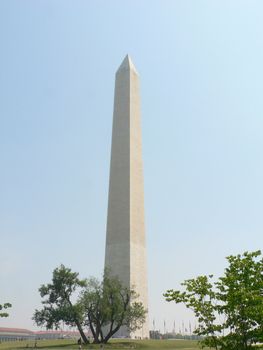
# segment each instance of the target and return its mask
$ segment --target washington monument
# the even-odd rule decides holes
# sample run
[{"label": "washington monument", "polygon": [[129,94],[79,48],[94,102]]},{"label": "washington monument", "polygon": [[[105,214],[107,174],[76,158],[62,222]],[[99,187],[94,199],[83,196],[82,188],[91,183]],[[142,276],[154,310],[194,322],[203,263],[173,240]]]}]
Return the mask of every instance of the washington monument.
[{"label": "washington monument", "polygon": [[[147,278],[145,233],[144,212],[144,196],[141,127],[139,85],[139,77],[135,67],[128,54],[116,72],[115,87],[113,122],[110,173],[108,207],[105,261],[105,267],[109,268],[112,274],[118,276],[121,281],[129,288],[134,288],[139,295],[139,301],[141,301],[146,309],[148,309],[148,301]],[[149,337],[148,319],[141,329],[131,334],[125,329],[121,329],[119,335],[130,337],[137,337],[144,338]]]}]

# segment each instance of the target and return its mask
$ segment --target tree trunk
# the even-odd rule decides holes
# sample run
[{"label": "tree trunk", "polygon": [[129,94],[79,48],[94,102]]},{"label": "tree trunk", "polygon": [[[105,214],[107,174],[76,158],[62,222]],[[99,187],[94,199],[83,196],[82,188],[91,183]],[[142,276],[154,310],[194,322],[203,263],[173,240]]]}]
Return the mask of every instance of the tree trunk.
[{"label": "tree trunk", "polygon": [[88,315],[89,321],[89,325],[94,339],[93,342],[93,343],[97,344],[95,343],[99,343],[99,339],[97,337],[96,333],[97,333],[94,328],[90,318]]},{"label": "tree trunk", "polygon": [[118,326],[113,329],[114,330],[109,331],[109,333],[104,337],[103,342],[104,343],[106,344],[111,337],[120,329],[121,325],[120,323]]},{"label": "tree trunk", "polygon": [[[75,318],[75,322],[76,324],[82,339],[86,345],[87,344],[89,343],[89,342],[85,334],[79,321],[74,317]],[[72,302],[71,301],[69,295],[66,294],[65,296],[67,301],[71,308],[73,308]]]},{"label": "tree trunk", "polygon": [[83,330],[81,325],[77,319],[76,321],[75,321],[80,334],[82,339],[85,344],[88,344],[89,342]]},{"label": "tree trunk", "polygon": [[95,332],[96,343],[100,343],[99,337],[100,333],[100,329],[98,324],[96,324],[96,334]]}]

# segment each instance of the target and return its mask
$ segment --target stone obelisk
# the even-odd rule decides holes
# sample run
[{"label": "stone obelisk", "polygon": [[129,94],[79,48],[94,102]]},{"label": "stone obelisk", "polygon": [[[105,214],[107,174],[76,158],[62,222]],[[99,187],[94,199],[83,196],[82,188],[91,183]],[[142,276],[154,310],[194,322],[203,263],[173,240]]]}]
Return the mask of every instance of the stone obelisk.
[{"label": "stone obelisk", "polygon": [[[112,274],[118,276],[123,283],[130,288],[134,288],[139,295],[139,300],[143,303],[145,308],[148,309],[147,273],[146,258],[145,226],[144,219],[144,196],[142,150],[139,84],[139,77],[135,67],[128,54],[116,72],[112,138],[111,158],[107,226],[106,248],[105,257],[105,267],[109,268]],[[121,329],[118,335],[121,336],[145,338],[149,337],[148,319],[141,329],[131,334],[125,328]]]}]

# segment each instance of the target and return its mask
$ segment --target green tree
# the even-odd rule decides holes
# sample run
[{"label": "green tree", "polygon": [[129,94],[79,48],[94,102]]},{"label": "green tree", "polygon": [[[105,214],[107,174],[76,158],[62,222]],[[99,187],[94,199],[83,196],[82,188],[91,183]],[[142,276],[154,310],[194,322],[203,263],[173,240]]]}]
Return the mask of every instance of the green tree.
[{"label": "green tree", "polygon": [[53,271],[52,283],[43,285],[39,288],[40,296],[45,299],[42,301],[43,309],[34,311],[33,319],[39,327],[45,325],[47,329],[59,328],[60,322],[63,321],[68,325],[77,326],[80,334],[84,342],[88,344],[88,340],[83,330],[83,312],[80,304],[72,301],[76,296],[77,291],[86,286],[86,280],[79,279],[79,274],[71,271],[71,269],[67,268],[63,265],[61,265]]},{"label": "green tree", "polygon": [[135,291],[124,286],[117,277],[111,277],[107,271],[101,283],[95,279],[90,279],[85,291],[83,292],[79,302],[84,308],[86,323],[90,328],[94,338],[94,343],[105,343],[123,326],[124,326],[131,331],[141,328],[145,320],[147,311],[144,308],[142,303],[137,301],[138,296]]},{"label": "green tree", "polygon": [[220,277],[216,285],[218,292],[218,296],[219,304],[218,309],[219,313],[225,316],[226,320],[224,324],[224,328],[229,329],[229,334],[224,337],[227,344],[233,344],[235,349],[250,349],[252,344],[263,340],[263,258],[260,259],[261,252],[257,251],[250,253],[246,252],[242,255],[232,256],[227,257],[229,265],[226,269],[223,277]]},{"label": "green tree", "polygon": [[204,336],[206,338],[202,341],[202,345],[206,346],[210,346],[218,349],[220,344],[216,333],[221,331],[221,325],[216,324],[217,314],[217,297],[215,291],[213,290],[212,275],[208,276],[198,276],[197,278],[184,281],[181,285],[186,289],[182,292],[177,290],[168,290],[164,295],[167,301],[174,301],[177,303],[184,303],[187,307],[193,311],[198,321],[198,326],[194,332],[200,336]]},{"label": "green tree", "polygon": [[252,344],[263,341],[263,259],[260,251],[250,253],[246,252],[242,255],[232,256],[227,257],[228,266],[225,270],[224,275],[218,279],[218,281],[212,282],[212,275],[208,276],[200,276],[194,279],[187,280],[182,283],[185,291],[172,290],[168,290],[164,295],[167,301],[174,301],[177,303],[184,303],[186,307],[192,309],[200,324],[194,333],[205,337],[201,342],[201,346],[209,346],[217,349],[240,350],[252,349]]},{"label": "green tree", "polygon": [[4,310],[10,308],[12,305],[9,303],[3,303],[5,304],[0,304],[0,317],[7,317],[10,315],[6,312],[2,310]]},{"label": "green tree", "polygon": [[[109,273],[105,273],[102,283],[92,277],[88,280],[80,280],[77,273],[62,265],[53,271],[52,283],[39,287],[40,296],[45,299],[42,302],[43,308],[34,312],[33,319],[38,326],[46,326],[47,329],[58,328],[62,320],[66,325],[77,326],[84,343],[89,342],[83,330],[88,325],[93,335],[95,343],[106,343],[123,325],[132,331],[141,327],[145,320],[146,311],[143,307],[142,303],[136,301],[137,295],[134,291],[124,287],[120,281],[116,278],[110,277]],[[72,300],[76,300],[75,304]]]}]

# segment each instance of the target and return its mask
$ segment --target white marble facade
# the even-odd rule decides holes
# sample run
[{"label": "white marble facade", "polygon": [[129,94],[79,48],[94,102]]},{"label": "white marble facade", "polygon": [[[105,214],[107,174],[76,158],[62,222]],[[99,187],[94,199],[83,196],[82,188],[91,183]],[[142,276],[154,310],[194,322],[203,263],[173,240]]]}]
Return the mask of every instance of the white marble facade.
[{"label": "white marble facade", "polygon": [[[139,295],[139,300],[142,301],[146,309],[148,309],[147,273],[145,231],[144,214],[144,196],[142,150],[139,81],[139,77],[135,67],[128,54],[116,72],[114,106],[112,138],[110,176],[108,206],[107,229],[105,260],[105,267],[109,267],[112,274],[118,276],[127,286],[136,290]],[[145,338],[149,338],[148,317],[146,322],[141,329],[131,335],[125,328],[121,329],[118,335],[121,336]]]}]

